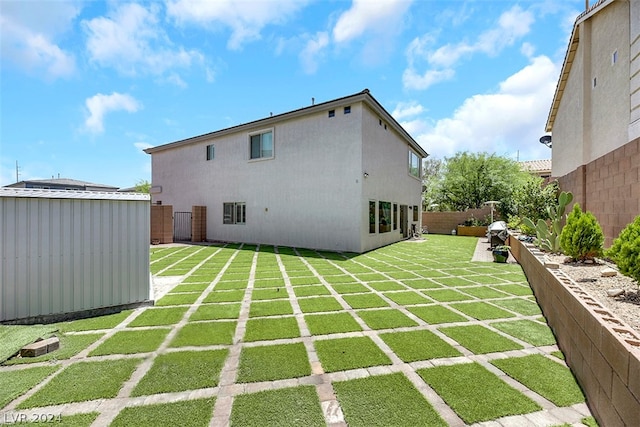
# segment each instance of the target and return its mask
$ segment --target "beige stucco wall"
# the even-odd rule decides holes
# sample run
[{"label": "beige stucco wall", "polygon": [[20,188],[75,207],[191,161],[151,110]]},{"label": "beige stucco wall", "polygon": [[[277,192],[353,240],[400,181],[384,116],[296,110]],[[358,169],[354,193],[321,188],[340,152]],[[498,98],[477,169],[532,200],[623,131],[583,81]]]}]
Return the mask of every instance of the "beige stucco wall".
[{"label": "beige stucco wall", "polygon": [[630,41],[630,92],[631,96],[630,103],[631,112],[630,116],[629,137],[630,141],[640,137],[640,1],[637,0],[630,3]]},{"label": "beige stucco wall", "polygon": [[[401,228],[399,223],[397,229],[389,232],[369,234],[369,201],[388,202],[398,204],[398,222],[400,218],[400,205],[417,206],[420,210],[421,202],[421,180],[409,175],[409,145],[403,141],[387,122],[370,109],[365,108],[363,116],[362,129],[363,134],[362,155],[362,170],[368,172],[368,177],[363,180],[362,194],[363,226],[362,230],[363,234],[364,250],[368,250],[397,241],[402,238],[400,232]],[[418,221],[413,221],[413,209],[407,209],[407,229],[411,231],[411,224],[416,224],[416,229],[420,230],[419,224],[422,215],[418,214]]]},{"label": "beige stucco wall", "polygon": [[[630,33],[629,26],[629,2],[615,1],[581,23],[578,28],[579,44],[560,103],[553,128],[552,176],[563,176],[626,144],[629,140],[630,107],[629,76]],[[612,54],[617,51],[617,62],[612,64]]]},{"label": "beige stucco wall", "polygon": [[[207,239],[281,245],[360,252],[399,240],[399,234],[370,235],[368,228],[368,198],[420,204],[420,181],[408,177],[408,145],[392,130],[378,131],[378,117],[360,102],[350,104],[351,114],[344,114],[343,105],[334,107],[335,117],[328,117],[328,109],[278,122],[264,129],[257,123],[254,128],[243,127],[240,131],[204,141],[155,152],[152,156],[152,185],[161,188],[161,192],[153,195],[153,201],[173,205],[174,211],[190,211],[193,205],[207,206]],[[272,129],[274,137],[274,159],[249,160],[249,132]],[[223,206],[224,202],[246,202],[246,224],[223,224]],[[215,144],[215,159],[206,162],[206,148],[208,144]],[[366,181],[363,175],[367,168],[370,175]],[[416,192],[412,199],[403,195]],[[369,131],[374,121],[376,130]]]}]

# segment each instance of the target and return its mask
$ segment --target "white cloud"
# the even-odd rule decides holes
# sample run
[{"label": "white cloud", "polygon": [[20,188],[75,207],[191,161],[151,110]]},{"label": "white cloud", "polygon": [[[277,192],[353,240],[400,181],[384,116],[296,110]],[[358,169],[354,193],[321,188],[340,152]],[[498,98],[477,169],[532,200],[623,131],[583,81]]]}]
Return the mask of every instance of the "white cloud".
[{"label": "white cloud", "polygon": [[428,70],[420,75],[412,68],[407,68],[403,73],[402,79],[404,88],[423,90],[437,83],[452,79],[456,73],[453,69],[435,70]]},{"label": "white cloud", "polygon": [[87,48],[90,60],[101,66],[112,67],[122,74],[134,76],[147,74],[161,76],[167,74],[165,81],[173,82],[179,86],[186,86],[185,82],[173,71],[177,68],[189,68],[192,64],[204,62],[204,56],[196,50],[188,50],[181,46],[174,46],[161,26],[159,17],[160,7],[156,4],[151,4],[148,9],[139,4],[121,4],[106,17],[99,17],[83,22],[84,29],[87,35]]},{"label": "white cloud", "polygon": [[66,32],[71,29],[74,20],[81,10],[74,2],[15,2],[3,2],[0,11],[0,24],[1,54],[3,59],[7,59],[21,68],[38,73],[43,71],[46,78],[52,80],[61,77],[68,77],[75,72],[75,56],[56,44],[56,39]]},{"label": "white cloud", "polygon": [[184,25],[197,24],[208,28],[227,27],[231,28],[231,35],[228,41],[228,49],[239,50],[243,44],[260,39],[263,28],[271,24],[283,24],[294,14],[305,6],[308,1],[302,0],[263,0],[259,1],[245,0],[226,0],[204,1],[178,0],[167,0],[167,14],[179,23]]},{"label": "white cloud", "polygon": [[387,32],[396,23],[401,22],[403,16],[410,6],[412,1],[404,0],[378,0],[374,1],[366,0],[353,0],[352,7],[339,17],[333,30],[333,39],[338,43],[347,42],[360,36],[367,31],[382,32]]},{"label": "white cloud", "polygon": [[312,74],[316,72],[319,60],[323,57],[322,52],[329,44],[329,36],[327,32],[318,32],[316,35],[308,40],[303,50],[300,52],[299,57],[304,71],[308,74]]},{"label": "white cloud", "polygon": [[113,92],[111,95],[105,95],[100,93],[88,98],[85,102],[89,115],[85,122],[85,126],[87,130],[93,133],[102,133],[104,130],[104,118],[106,114],[110,112],[123,110],[132,113],[137,111],[143,107],[136,99],[129,95]]},{"label": "white cloud", "polygon": [[[400,122],[432,156],[440,158],[453,156],[458,151],[486,152],[515,157],[519,153],[520,160],[543,158],[549,158],[551,154],[548,148],[538,143],[538,139],[544,132],[544,128],[559,72],[559,65],[553,63],[547,56],[539,56],[531,59],[531,63],[499,84],[499,88],[495,93],[475,95],[465,100],[452,116],[435,121],[422,115],[421,111],[414,102],[411,109],[398,107],[406,121]],[[409,111],[416,112],[412,116]]]},{"label": "white cloud", "polygon": [[[490,56],[496,55],[506,47],[512,45],[529,32],[534,20],[533,14],[529,11],[525,11],[516,5],[509,10],[501,14],[498,20],[497,27],[485,31],[479,35],[474,43],[469,43],[465,41],[453,44],[447,44],[436,49],[431,48],[435,41],[435,37],[431,34],[415,38],[409,45],[406,51],[408,66],[403,75],[403,83],[405,88],[423,90],[436,83],[452,78],[455,74],[454,68],[462,59],[477,53],[483,53]],[[427,68],[425,72],[421,73],[416,70],[420,63],[427,63]]]},{"label": "white cloud", "polygon": [[397,104],[395,110],[390,114],[398,121],[406,118],[411,117],[422,114],[426,111],[424,107],[415,101],[408,102],[401,102]]}]

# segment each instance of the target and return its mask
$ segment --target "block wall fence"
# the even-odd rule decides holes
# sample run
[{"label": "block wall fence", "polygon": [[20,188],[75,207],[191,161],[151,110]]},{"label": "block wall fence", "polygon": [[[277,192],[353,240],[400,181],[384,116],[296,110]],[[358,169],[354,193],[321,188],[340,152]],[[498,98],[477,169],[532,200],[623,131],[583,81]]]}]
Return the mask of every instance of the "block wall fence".
[{"label": "block wall fence", "polygon": [[[471,209],[461,212],[456,212],[444,211],[446,212],[430,211],[422,212],[422,226],[428,228],[428,232],[434,234],[451,234],[451,231],[456,229],[457,225],[462,223],[466,220],[473,217],[481,220],[490,216],[491,210],[489,206],[478,209]],[[494,210],[494,221],[499,217]]]},{"label": "block wall fence", "polygon": [[558,179],[560,187],[563,191],[571,191],[574,195],[574,202],[579,203],[584,211],[589,210],[596,216],[603,230],[605,237],[605,247],[608,247],[626,225],[632,222],[636,216],[640,214],[640,137],[633,141],[589,163]]},{"label": "block wall fence", "polygon": [[560,270],[547,268],[544,263],[544,255],[529,244],[523,244],[511,235],[509,242],[513,256],[517,259],[524,271],[547,321],[555,335],[559,346],[565,355],[566,361],[582,388],[587,398],[587,403],[598,423],[602,426],[637,426],[640,419],[640,336],[632,328],[587,294],[571,279]]}]

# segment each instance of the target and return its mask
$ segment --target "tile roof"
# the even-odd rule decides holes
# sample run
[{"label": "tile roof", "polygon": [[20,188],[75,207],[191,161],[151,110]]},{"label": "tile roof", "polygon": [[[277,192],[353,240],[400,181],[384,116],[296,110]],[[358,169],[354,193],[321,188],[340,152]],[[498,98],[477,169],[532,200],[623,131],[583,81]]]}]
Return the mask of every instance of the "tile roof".
[{"label": "tile roof", "polygon": [[523,170],[531,172],[547,171],[551,171],[552,163],[551,159],[544,159],[540,160],[536,160],[524,161],[519,162]]}]

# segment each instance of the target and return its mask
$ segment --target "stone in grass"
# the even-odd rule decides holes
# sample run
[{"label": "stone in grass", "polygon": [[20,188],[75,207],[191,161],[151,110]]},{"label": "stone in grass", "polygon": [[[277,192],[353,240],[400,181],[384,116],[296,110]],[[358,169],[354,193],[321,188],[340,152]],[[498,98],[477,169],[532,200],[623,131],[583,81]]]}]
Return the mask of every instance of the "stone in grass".
[{"label": "stone in grass", "polygon": [[624,294],[626,290],[618,288],[614,288],[612,289],[607,290],[607,295],[610,297],[616,297]]},{"label": "stone in grass", "polygon": [[55,336],[47,339],[41,339],[35,342],[23,347],[20,351],[20,357],[37,357],[49,353],[58,349],[60,344],[59,338]]},{"label": "stone in grass", "polygon": [[605,268],[601,270],[601,276],[604,277],[613,277],[617,275],[617,271],[611,268]]}]

